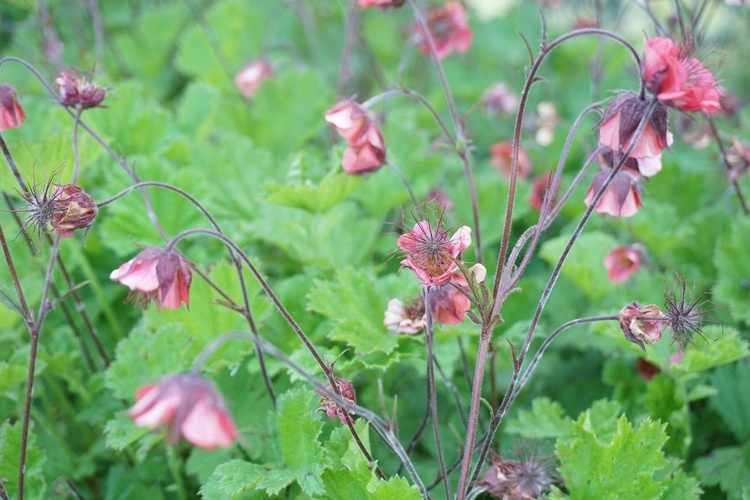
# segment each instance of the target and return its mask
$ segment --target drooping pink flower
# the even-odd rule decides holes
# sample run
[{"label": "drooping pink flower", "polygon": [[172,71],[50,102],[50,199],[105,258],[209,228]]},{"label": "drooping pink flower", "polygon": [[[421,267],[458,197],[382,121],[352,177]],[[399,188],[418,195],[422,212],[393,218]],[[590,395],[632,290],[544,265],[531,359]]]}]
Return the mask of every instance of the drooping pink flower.
[{"label": "drooping pink flower", "polygon": [[[449,325],[460,324],[465,318],[466,313],[471,307],[471,301],[468,297],[470,291],[467,279],[461,272],[456,272],[446,284],[437,287],[431,291],[431,311],[433,319],[440,324]],[[476,264],[469,269],[472,279],[477,283],[483,282],[486,276],[486,268],[481,264]]]},{"label": "drooping pink flower", "polygon": [[[322,397],[320,410],[324,410],[330,419],[338,418],[342,424],[346,424],[346,410],[329,397],[322,391],[318,389],[318,394]],[[356,403],[356,393],[351,382],[347,380],[339,378],[335,378],[336,384],[341,395],[344,399],[352,403]],[[332,390],[332,385],[327,387]]]},{"label": "drooping pink flower", "polygon": [[424,301],[421,297],[417,297],[405,305],[399,299],[393,299],[389,301],[385,312],[383,324],[390,330],[399,333],[414,334],[424,330],[426,323]]},{"label": "drooping pink flower", "polygon": [[[512,143],[508,141],[493,144],[490,148],[490,164],[497,168],[498,170],[505,178],[510,179],[511,173]],[[521,146],[518,153],[518,177],[524,179],[528,177],[531,167],[530,161],[527,152]]]},{"label": "drooping pink flower", "polygon": [[56,234],[63,238],[67,238],[72,237],[76,229],[88,228],[93,224],[98,212],[98,208],[96,202],[81,188],[73,184],[68,184],[64,185],[56,185],[53,197],[54,214],[51,220],[52,228]]},{"label": "drooping pink flower", "polygon": [[124,264],[110,274],[110,279],[115,280],[129,287],[132,295],[137,302],[146,305],[153,300],[161,307],[169,309],[179,309],[183,301],[189,308],[189,290],[192,279],[191,267],[193,265],[178,252],[174,250],[167,251],[161,248],[149,247],[144,250],[134,258]]},{"label": "drooping pink flower", "polygon": [[21,126],[26,117],[25,113],[18,100],[18,96],[13,87],[6,84],[0,84],[0,132],[13,128],[17,128]]},{"label": "drooping pink flower", "polygon": [[644,381],[648,382],[653,379],[653,378],[662,371],[657,366],[651,363],[644,359],[639,359],[636,368],[639,374]]},{"label": "drooping pink flower", "polygon": [[386,155],[386,150],[381,132],[377,126],[370,118],[362,107],[357,103],[351,100],[347,100],[339,103],[325,113],[325,118],[339,135],[347,141],[348,145],[343,155],[342,166],[347,173],[354,174],[363,174],[374,171],[384,164]]},{"label": "drooping pink flower", "polygon": [[[643,306],[637,302],[633,302],[621,310],[619,314],[619,320],[620,326],[627,340],[637,344],[645,351],[645,344],[652,344],[660,340],[663,328],[668,325],[668,322],[662,319],[657,319],[665,317],[655,304]],[[648,319],[652,317],[656,319]]]},{"label": "drooping pink flower", "polygon": [[[532,181],[531,190],[528,199],[529,206],[535,211],[540,212],[544,201],[544,198],[548,188],[551,184],[554,173],[549,171],[548,173],[536,176]],[[552,196],[552,204],[554,204],[557,196],[557,191]]]},{"label": "drooping pink flower", "polygon": [[[426,22],[429,32],[434,44],[437,58],[441,60],[454,51],[462,53],[467,51],[471,44],[473,36],[466,12],[462,4],[457,1],[450,1],[440,7],[434,8],[428,12]],[[430,47],[425,34],[420,27],[415,27],[416,36],[420,44],[420,50],[426,54],[430,52]]]},{"label": "drooping pink flower", "polygon": [[607,254],[604,259],[604,265],[608,272],[608,279],[613,283],[620,283],[625,281],[633,274],[640,269],[641,257],[641,253],[638,249],[631,246],[618,246]]},{"label": "drooping pink flower", "polygon": [[241,69],[234,77],[234,83],[238,91],[247,99],[251,99],[256,94],[262,83],[274,75],[273,67],[264,59],[257,59],[250,62]]},{"label": "drooping pink flower", "polygon": [[399,7],[403,4],[405,0],[358,0],[358,5],[362,8],[366,8],[375,6],[380,8],[395,7]]},{"label": "drooping pink flower", "polygon": [[[629,217],[636,214],[641,205],[639,177],[638,171],[624,166],[616,175],[599,200],[594,209],[597,213],[608,214],[614,217]],[[609,174],[609,170],[603,170],[596,174],[591,186],[584,199],[584,203],[589,207],[595,194],[603,185]]]},{"label": "drooping pink flower", "polygon": [[[599,139],[601,144],[605,145],[617,152],[625,153],[630,146],[635,133],[648,107],[648,103],[633,92],[623,92],[610,102],[599,125],[600,129]],[[649,120],[629,156],[638,162],[638,168],[642,176],[649,177],[661,170],[661,155],[663,150],[672,144],[672,135],[667,128],[667,108],[658,103],[651,115]]]},{"label": "drooping pink flower", "polygon": [[197,374],[169,375],[156,385],[149,385],[139,388],[136,394],[136,404],[127,412],[136,425],[153,428],[163,425],[169,429],[169,442],[174,445],[178,442],[181,436],[196,446],[210,450],[219,447],[229,447],[237,434],[237,429],[220,396],[212,384]]},{"label": "drooping pink flower", "polygon": [[59,87],[60,97],[60,103],[65,106],[81,109],[85,109],[100,106],[106,95],[106,89],[90,81],[84,76],[73,70],[68,69],[60,72],[58,76],[55,80],[55,84]]},{"label": "drooping pink flower", "polygon": [[442,230],[438,222],[434,227],[428,220],[423,220],[416,223],[412,230],[398,238],[398,245],[400,249],[406,252],[406,258],[401,262],[402,266],[411,269],[425,285],[441,285],[447,283],[459,268],[454,259],[460,260],[461,254],[471,243],[471,229],[467,226],[460,227],[453,236],[449,238],[446,232]]},{"label": "drooping pink flower", "polygon": [[721,109],[720,96],[715,80],[711,72],[703,66],[699,60],[686,54],[685,50],[677,45],[673,40],[663,37],[655,37],[646,41],[643,62],[643,77],[647,88],[661,100],[678,108],[683,111],[700,111],[713,112]]}]

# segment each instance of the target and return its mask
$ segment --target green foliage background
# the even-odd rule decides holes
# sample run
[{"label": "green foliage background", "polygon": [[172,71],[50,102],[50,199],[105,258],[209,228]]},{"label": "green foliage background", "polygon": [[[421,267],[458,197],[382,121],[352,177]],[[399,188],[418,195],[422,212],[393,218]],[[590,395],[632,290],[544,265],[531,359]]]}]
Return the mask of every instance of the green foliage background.
[{"label": "green foliage background", "polygon": [[[426,357],[423,338],[397,335],[383,327],[383,313],[390,298],[407,300],[420,292],[412,274],[397,271],[396,234],[413,219],[406,191],[387,168],[363,179],[345,175],[339,166],[342,148],[322,117],[335,102],[348,1],[213,0],[99,2],[104,26],[103,59],[99,59],[86,2],[48,1],[50,17],[63,46],[62,63],[92,71],[109,90],[104,108],[87,111],[82,116],[146,180],[166,181],[191,193],[218,219],[224,231],[252,257],[284,303],[329,362],[337,358],[336,374],[353,381],[360,404],[393,417],[401,442],[407,444],[425,413]],[[494,448],[509,457],[524,446],[555,457],[558,478],[551,498],[747,498],[750,494],[750,366],[747,361],[750,317],[750,226],[725,178],[715,145],[699,150],[683,140],[673,112],[674,146],[664,156],[664,170],[647,182],[642,210],[628,221],[595,216],[568,259],[537,331],[533,349],[558,325],[581,316],[616,313],[631,301],[660,304],[676,270],[687,278],[693,293],[710,292],[713,322],[677,364],[669,359],[679,349],[666,338],[644,351],[626,341],[615,322],[577,327],[556,339],[498,435]],[[319,397],[281,362],[267,360],[280,399],[274,409],[262,384],[252,346],[232,342],[213,354],[204,370],[225,397],[243,438],[230,449],[210,452],[183,445],[168,450],[163,433],[137,428],[122,412],[133,404],[136,387],[189,368],[203,347],[221,333],[247,328],[243,318],[218,304],[216,294],[198,277],[193,282],[190,311],[140,310],[123,303],[127,290],[109,280],[108,274],[144,246],[162,244],[136,192],[103,209],[88,236],[64,241],[60,253],[77,281],[87,282],[80,292],[111,363],[87,365],[83,350],[97,355],[71,301],[64,302],[74,319],[55,309],[44,325],[38,362],[27,467],[27,498],[70,496],[76,490],[86,498],[346,498],[403,499],[421,496],[405,477],[397,475],[398,462],[360,419],[357,426],[389,480],[377,479],[343,426],[318,411]],[[541,25],[537,9],[521,1],[499,17],[483,18],[489,2],[474,0],[470,12],[474,41],[470,52],[443,61],[460,113],[467,113],[488,277],[494,272],[508,186],[489,162],[489,145],[511,137],[514,116],[489,116],[479,105],[484,90],[498,81],[519,92],[529,60],[519,31],[537,48]],[[637,89],[638,76],[628,53],[619,46],[585,38],[561,46],[547,61],[528,103],[553,102],[560,117],[550,146],[536,144],[532,127],[523,137],[536,175],[553,169],[571,123],[582,108],[618,89]],[[461,165],[428,111],[401,95],[377,105],[390,161],[400,166],[420,200],[437,187],[452,199],[455,209],[443,215],[449,226],[470,225],[471,211]],[[342,94],[364,100],[400,82],[423,93],[447,121],[447,107],[430,62],[409,43],[409,10],[361,10],[361,40],[352,45],[352,76]],[[0,80],[17,88],[28,117],[22,127],[3,134],[24,177],[34,184],[54,175],[67,182],[73,173],[72,121],[23,67],[8,61],[0,69]],[[7,266],[2,265],[0,277],[0,482],[14,495],[29,346]],[[519,346],[548,275],[584,210],[585,180],[545,238],[519,289],[501,309],[505,322],[494,334],[494,397],[484,391],[491,406],[507,384],[512,366],[507,341]],[[750,71],[741,63],[749,20],[716,0],[707,33],[714,49],[710,55],[723,86],[743,103],[750,102]],[[49,81],[59,70],[46,54],[38,2],[14,0],[0,4],[1,54],[25,58]],[[81,186],[99,201],[130,186],[130,179],[90,136],[80,134]],[[252,311],[262,335],[315,375],[323,375],[248,272]],[[459,338],[473,367],[479,329],[469,322],[456,327],[437,327],[436,356],[467,408],[470,394],[458,346]],[[236,274],[219,242],[193,236],[179,248],[232,297],[241,296]],[[170,191],[148,188],[167,234],[210,225],[191,204]],[[638,242],[647,250],[648,264],[624,284],[609,283],[601,260],[613,246]],[[439,379],[437,393],[444,447],[449,464],[459,455],[466,429],[452,393]],[[49,247],[32,256],[19,235],[10,246],[32,306],[38,308]],[[638,47],[653,30],[633,2],[604,2],[604,27],[611,28],[624,8],[620,31]],[[277,69],[250,103],[238,94],[230,79],[246,62],[264,54]],[[595,15],[590,2],[574,2],[543,10],[552,37]],[[563,178],[567,185],[598,138],[591,118],[576,137]],[[429,431],[411,455],[426,484],[437,477],[437,451]],[[750,106],[735,116],[716,119],[723,135],[750,141]],[[517,236],[537,218],[526,202],[530,187],[520,185],[512,233]],[[0,187],[18,203],[13,176],[1,168]],[[645,382],[635,367],[645,359],[661,372]],[[594,86],[591,76],[595,52],[599,54],[603,79]],[[8,235],[18,231],[9,212],[1,212],[0,222]],[[666,20],[672,2],[661,2],[655,14]],[[748,174],[739,183],[750,194]]]}]

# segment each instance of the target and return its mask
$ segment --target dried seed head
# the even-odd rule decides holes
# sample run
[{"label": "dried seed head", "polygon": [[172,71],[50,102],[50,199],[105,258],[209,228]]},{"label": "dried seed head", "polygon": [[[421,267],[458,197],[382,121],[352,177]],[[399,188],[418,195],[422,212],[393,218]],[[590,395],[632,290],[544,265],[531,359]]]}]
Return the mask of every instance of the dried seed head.
[{"label": "dried seed head", "polygon": [[685,348],[688,343],[694,345],[693,339],[695,335],[704,336],[702,326],[705,321],[704,316],[707,311],[704,306],[709,302],[705,297],[705,293],[700,294],[697,298],[691,297],[686,286],[686,279],[676,274],[677,283],[672,290],[665,291],[666,313],[672,333],[671,342],[677,342],[681,348]]},{"label": "dried seed head", "polygon": [[493,497],[497,498],[519,500],[530,500],[538,498],[545,492],[554,481],[554,475],[552,471],[552,462],[549,458],[539,456],[534,452],[527,454],[517,451],[518,460],[503,460],[499,455],[493,455],[492,464],[481,481],[477,482],[476,485],[486,487],[486,491]]}]

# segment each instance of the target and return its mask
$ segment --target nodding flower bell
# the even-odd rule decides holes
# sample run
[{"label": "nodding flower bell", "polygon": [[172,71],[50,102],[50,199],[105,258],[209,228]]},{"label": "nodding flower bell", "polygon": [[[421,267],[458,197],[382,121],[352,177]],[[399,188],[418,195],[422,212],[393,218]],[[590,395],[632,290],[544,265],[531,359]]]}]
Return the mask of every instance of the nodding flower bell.
[{"label": "nodding flower bell", "polygon": [[247,99],[251,99],[257,92],[264,81],[272,77],[274,74],[272,67],[266,60],[259,59],[250,62],[237,73],[234,78],[234,83],[238,91]]},{"label": "nodding flower bell", "polygon": [[17,93],[12,86],[5,84],[0,84],[0,132],[13,128],[17,128],[21,126],[26,117],[25,113],[19,102]]},{"label": "nodding flower bell", "polygon": [[193,445],[210,450],[219,447],[229,447],[238,434],[236,427],[221,397],[211,383],[196,373],[169,375],[156,384],[143,386],[136,391],[136,404],[127,412],[137,426],[153,428],[163,425],[169,429],[169,444],[175,445],[182,436]]},{"label": "nodding flower bell", "polygon": [[[428,12],[426,23],[435,47],[436,57],[441,60],[454,51],[463,53],[467,51],[471,45],[473,35],[465,9],[459,1],[450,1],[442,6],[433,9]],[[420,49],[425,54],[430,52],[429,43],[424,33],[418,25],[415,30]]]},{"label": "nodding flower bell", "polygon": [[712,73],[697,59],[688,55],[685,47],[679,47],[671,38],[655,37],[646,41],[642,67],[642,75],[647,89],[655,95],[658,99],[683,111],[699,111],[712,112],[721,110],[721,96]]},{"label": "nodding flower bell", "polygon": [[325,113],[325,118],[339,135],[347,141],[348,145],[343,155],[342,166],[347,173],[354,174],[363,174],[376,171],[385,163],[386,151],[382,134],[378,127],[359,104],[351,100],[340,102]]},{"label": "nodding flower bell", "polygon": [[[637,213],[638,209],[641,205],[640,190],[640,175],[633,159],[629,158],[606,189],[594,208],[597,213],[608,214],[614,217],[629,217]],[[584,199],[584,203],[589,207],[592,202],[595,194],[604,184],[611,171],[605,160],[602,164],[603,170],[597,173],[594,178],[591,186]]]},{"label": "nodding flower bell", "polygon": [[608,272],[608,279],[613,283],[620,283],[626,281],[633,274],[640,269],[641,259],[641,252],[635,246],[618,246],[607,254],[604,259],[604,265]]},{"label": "nodding flower bell", "polygon": [[[631,92],[621,92],[609,104],[599,125],[599,131],[600,143],[611,148],[614,152],[624,153],[629,149],[637,129],[648,108],[648,102],[639,98],[638,94]],[[667,109],[663,104],[657,103],[641,135],[636,142],[629,156],[637,161],[639,171],[642,176],[649,177],[654,175],[661,170],[661,155],[663,150],[672,144],[672,135],[667,128]]]},{"label": "nodding flower bell", "polygon": [[[493,144],[490,148],[490,164],[493,166],[507,179],[511,179],[512,149],[512,143],[508,141]],[[531,164],[525,148],[519,147],[518,156],[518,177],[524,179],[528,178],[531,168]]]},{"label": "nodding flower bell", "polygon": [[58,76],[55,80],[55,84],[59,87],[60,95],[60,103],[65,106],[80,109],[86,109],[100,106],[106,95],[106,89],[90,81],[85,77],[72,70],[66,70],[60,72]]},{"label": "nodding flower bell", "polygon": [[192,279],[191,263],[175,250],[167,250],[153,247],[149,247],[111,273],[109,277],[131,288],[131,295],[139,304],[148,305],[153,299],[159,307],[170,309],[179,309],[183,301],[189,308],[189,290]]},{"label": "nodding flower bell", "polygon": [[399,299],[393,299],[389,301],[385,313],[383,323],[388,329],[397,333],[414,334],[424,330],[426,325],[425,308],[423,297],[417,297],[405,305]]},{"label": "nodding flower bell", "polygon": [[[633,302],[621,310],[619,314],[619,320],[620,326],[627,340],[631,342],[635,343],[645,350],[645,344],[652,344],[661,339],[663,328],[670,323],[663,319],[663,314],[655,304],[643,306],[637,302]],[[656,319],[649,319],[651,317]]]}]

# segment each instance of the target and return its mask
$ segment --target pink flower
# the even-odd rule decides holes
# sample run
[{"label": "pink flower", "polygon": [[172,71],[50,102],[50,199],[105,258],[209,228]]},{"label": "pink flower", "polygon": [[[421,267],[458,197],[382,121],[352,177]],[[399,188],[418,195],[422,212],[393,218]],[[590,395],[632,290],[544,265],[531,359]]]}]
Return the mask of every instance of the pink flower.
[{"label": "pink flower", "polygon": [[689,56],[669,38],[657,37],[646,41],[643,63],[643,77],[647,88],[661,100],[674,106],[683,111],[700,111],[713,112],[721,109],[720,96],[713,74],[697,59]]},{"label": "pink flower", "polygon": [[258,59],[250,62],[241,69],[234,77],[234,83],[238,91],[247,99],[251,99],[257,92],[263,82],[274,75],[273,69],[267,61],[262,59]]},{"label": "pink flower", "polygon": [[136,404],[127,412],[136,425],[153,428],[164,425],[170,429],[169,438],[170,444],[176,444],[181,436],[196,446],[210,450],[216,447],[229,447],[237,434],[237,430],[220,396],[210,382],[195,374],[180,374],[165,377],[159,384],[140,387],[136,393]]},{"label": "pink flower", "polygon": [[629,246],[618,246],[607,254],[604,259],[604,265],[608,272],[608,279],[613,283],[619,283],[625,281],[640,268],[641,252],[636,248]]},{"label": "pink flower", "polygon": [[[467,51],[471,44],[473,36],[464,7],[459,1],[450,1],[440,7],[435,8],[428,12],[426,22],[429,32],[434,44],[437,58],[442,59],[454,51],[462,53]],[[415,30],[417,38],[420,44],[420,50],[426,54],[430,52],[430,46],[424,33],[418,25]]]},{"label": "pink flower", "polygon": [[[617,174],[596,205],[594,209],[597,213],[608,214],[614,217],[629,217],[635,214],[641,205],[639,178],[637,171],[624,166]],[[584,199],[584,203],[589,206],[593,200],[595,194],[601,187],[610,173],[607,169],[596,174],[591,186]]]},{"label": "pink flower", "polygon": [[[320,410],[324,410],[330,419],[338,418],[342,424],[346,424],[346,416],[345,409],[340,406],[333,400],[320,390],[318,390],[318,394],[322,397]],[[347,380],[339,378],[335,379],[338,390],[343,398],[349,402],[356,403],[356,394],[353,385]],[[332,386],[328,385],[328,389],[333,390]]]},{"label": "pink flower", "polygon": [[88,81],[87,78],[72,70],[61,71],[55,80],[55,84],[58,85],[60,92],[60,103],[65,106],[82,109],[86,109],[99,106],[106,96],[106,90],[94,83]]},{"label": "pink flower", "polygon": [[[648,106],[647,102],[641,99],[634,92],[621,92],[608,106],[600,123],[600,143],[609,147],[614,151],[623,153],[628,150],[637,128],[645,113]],[[661,170],[661,151],[672,144],[672,135],[667,128],[667,109],[662,105],[657,105],[636,144],[629,156],[637,161],[640,174],[648,178]]]},{"label": "pink flower", "polygon": [[402,266],[411,269],[425,285],[441,285],[447,283],[459,268],[453,259],[460,260],[461,254],[471,243],[471,229],[467,226],[461,226],[451,238],[440,227],[439,222],[434,228],[426,219],[416,223],[411,231],[398,238],[398,245],[400,249],[406,252],[406,258],[401,262]]},{"label": "pink flower", "polygon": [[64,238],[72,237],[76,229],[84,228],[88,228],[93,224],[98,212],[98,208],[93,198],[86,193],[83,189],[73,184],[68,184],[64,185],[56,185],[53,196],[54,202],[54,214],[51,221],[52,227],[56,234]]},{"label": "pink flower", "polygon": [[148,247],[134,258],[124,264],[110,274],[110,279],[115,280],[129,287],[132,295],[140,303],[147,304],[152,300],[156,301],[157,305],[168,309],[178,309],[183,301],[189,308],[189,290],[192,278],[191,268],[193,264],[188,261],[178,252],[173,250],[167,251],[160,248]]},{"label": "pink flower", "polygon": [[[511,175],[512,142],[506,141],[494,144],[490,148],[490,164],[497,168],[498,170],[505,178],[510,179]],[[524,149],[520,148],[518,154],[518,177],[524,179],[528,177],[531,167],[528,155]]]},{"label": "pink flower", "polygon": [[[434,320],[441,324],[448,325],[460,324],[465,318],[467,312],[471,306],[471,302],[468,297],[469,291],[468,280],[460,272],[456,272],[448,283],[437,287],[431,292],[431,310]],[[478,283],[483,282],[486,276],[486,268],[481,264],[476,264],[468,270],[474,281]]]},{"label": "pink flower", "polygon": [[25,113],[18,100],[18,96],[13,87],[6,84],[0,84],[0,132],[13,128],[17,128],[21,126],[26,117]]},{"label": "pink flower", "polygon": [[347,141],[348,146],[343,155],[342,166],[347,173],[354,174],[362,174],[375,171],[385,163],[386,151],[382,134],[376,125],[368,116],[365,110],[357,103],[351,100],[339,102],[325,113],[325,118],[339,135]]},{"label": "pink flower", "polygon": [[426,323],[424,302],[422,297],[416,297],[406,307],[399,299],[392,299],[388,303],[383,322],[388,329],[397,333],[414,334],[424,330]]},{"label": "pink flower", "polygon": [[362,8],[366,8],[374,6],[382,8],[393,7],[399,7],[404,4],[404,0],[358,0],[358,5]]},{"label": "pink flower", "polygon": [[637,302],[633,302],[622,309],[619,315],[619,320],[620,326],[627,340],[637,344],[645,351],[645,344],[652,344],[660,340],[663,328],[669,323],[662,319],[648,319],[649,317],[658,318],[662,318],[663,315],[656,305],[642,306]]},{"label": "pink flower", "polygon": [[[530,193],[528,199],[529,206],[535,211],[540,212],[543,204],[546,192],[552,181],[553,176],[553,172],[548,172],[548,173],[537,176],[533,179]],[[552,195],[552,204],[554,204],[557,196],[557,192]]]},{"label": "pink flower", "polygon": [[641,377],[646,383],[653,379],[656,375],[660,373],[661,371],[657,366],[643,359],[639,359],[637,365],[637,370]]}]

